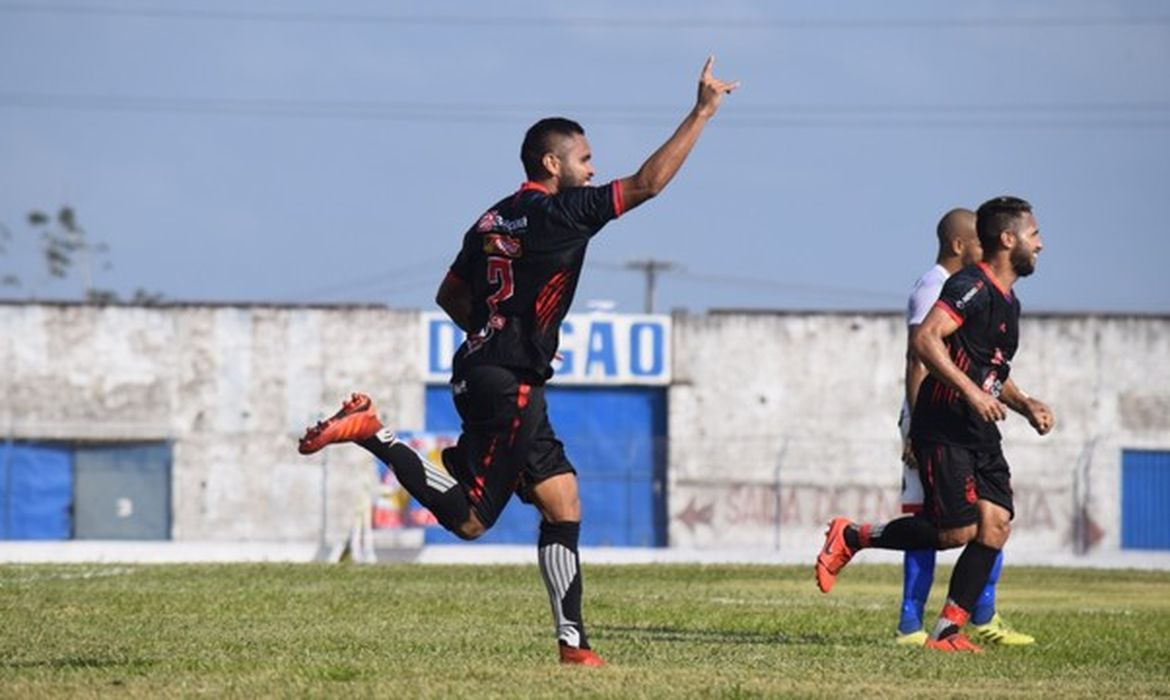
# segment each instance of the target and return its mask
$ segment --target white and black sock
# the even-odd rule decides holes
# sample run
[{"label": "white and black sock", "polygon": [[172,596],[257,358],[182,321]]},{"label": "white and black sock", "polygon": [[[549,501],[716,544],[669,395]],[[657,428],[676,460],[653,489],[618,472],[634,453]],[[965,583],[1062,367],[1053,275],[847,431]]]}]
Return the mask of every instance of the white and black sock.
[{"label": "white and black sock", "polygon": [[470,505],[465,492],[456,479],[445,470],[424,459],[407,445],[397,440],[394,433],[388,429],[383,429],[374,436],[358,443],[380,460],[392,468],[400,483],[421,504],[433,513],[438,521],[447,529],[459,536],[459,528],[470,518]]},{"label": "white and black sock", "polygon": [[548,590],[558,641],[568,646],[589,649],[581,612],[582,586],[578,549],[580,522],[559,522],[553,523],[541,521],[538,554],[541,575]]}]

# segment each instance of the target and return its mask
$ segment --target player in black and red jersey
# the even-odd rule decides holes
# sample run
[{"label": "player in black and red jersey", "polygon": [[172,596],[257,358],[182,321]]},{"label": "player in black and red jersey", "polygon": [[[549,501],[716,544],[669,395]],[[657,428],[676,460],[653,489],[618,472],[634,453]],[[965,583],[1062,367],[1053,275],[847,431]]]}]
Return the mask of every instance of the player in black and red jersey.
[{"label": "player in black and red jersey", "polygon": [[1025,416],[1040,435],[1048,433],[1055,423],[1048,405],[1023,393],[1008,374],[1018,345],[1019,301],[1012,288],[1017,279],[1032,274],[1043,243],[1029,202],[1013,197],[1000,197],[984,203],[977,212],[977,229],[984,261],[962,269],[945,282],[939,299],[913,337],[913,350],[931,372],[920,387],[911,424],[911,443],[925,491],[925,514],[878,524],[856,524],[843,517],[831,521],[815,568],[819,587],[828,593],[840,571],[858,550],[869,547],[902,550],[965,547],[952,573],[947,601],[926,646],[946,651],[980,651],[961,631],[990,575],[993,566],[1008,537],[1014,511],[1009,468],[1001,449],[1001,437],[995,422],[1005,419],[1008,408]]},{"label": "player in black and red jersey", "polygon": [[595,188],[591,148],[580,125],[563,117],[540,120],[528,130],[520,152],[527,180],[518,190],[492,205],[464,235],[461,249],[438,291],[437,302],[468,335],[454,357],[452,390],[464,427],[457,446],[443,453],[444,469],[426,462],[382,427],[370,397],[356,393],[335,416],[310,428],[300,442],[300,451],[307,455],[335,442],[357,442],[390,466],[404,487],[449,530],[465,539],[475,539],[492,526],[514,492],[538,508],[542,516],[538,549],[540,570],[549,594],[562,662],[598,666],[605,662],[589,647],[581,614],[582,587],[578,552],[581,512],[576,474],[547,418],[544,389],[558,345],[560,325],[572,301],[589,241],[605,224],[660,193],[677,172],[723,99],[739,85],[714,78],[710,57],[701,72],[696,104],[671,137],[632,175]]}]

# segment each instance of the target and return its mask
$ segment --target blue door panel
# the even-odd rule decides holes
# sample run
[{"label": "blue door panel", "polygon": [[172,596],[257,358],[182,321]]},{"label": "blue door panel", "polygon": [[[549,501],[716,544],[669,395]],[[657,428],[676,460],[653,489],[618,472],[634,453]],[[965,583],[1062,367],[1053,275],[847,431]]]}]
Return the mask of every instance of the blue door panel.
[{"label": "blue door panel", "polygon": [[[634,387],[550,387],[546,394],[550,420],[579,476],[583,515],[581,544],[593,546],[665,546],[665,452],[666,415],[665,389]],[[539,513],[514,498],[492,529],[477,542],[504,544],[535,543],[539,530]],[[457,434],[461,426],[447,386],[432,386],[426,392],[426,431]],[[427,543],[454,543],[462,541],[436,526],[426,532]]]},{"label": "blue door panel", "polygon": [[25,540],[65,540],[71,536],[72,526],[73,463],[71,449],[50,445],[5,442],[0,444],[0,539]]},{"label": "blue door panel", "polygon": [[170,491],[171,447],[164,443],[100,445],[77,447],[75,453],[76,489],[75,538],[80,539],[135,540],[165,540],[170,538]]},{"label": "blue door panel", "polygon": [[1170,452],[1154,451],[1124,450],[1122,459],[1122,549],[1147,549],[1170,550],[1170,509],[1166,508],[1170,500]]}]

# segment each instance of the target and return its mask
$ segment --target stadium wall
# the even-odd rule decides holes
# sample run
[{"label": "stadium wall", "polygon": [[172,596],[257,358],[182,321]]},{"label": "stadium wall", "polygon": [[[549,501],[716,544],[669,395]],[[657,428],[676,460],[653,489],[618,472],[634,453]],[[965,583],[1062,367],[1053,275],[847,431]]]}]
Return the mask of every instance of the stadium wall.
[{"label": "stadium wall", "polygon": [[[869,519],[885,519],[900,513],[900,438],[896,423],[902,395],[905,329],[901,314],[718,313],[674,318],[674,376],[669,398],[670,545],[705,549],[763,545],[780,550],[816,546],[828,518],[840,514]],[[1022,418],[1012,413],[1003,428],[1005,453],[1013,469],[1016,510],[1011,548],[1040,553],[1118,551],[1120,544],[1122,449],[1170,450],[1170,317],[1031,314],[1022,321],[1021,344],[1011,374],[1021,388],[1051,404],[1059,422],[1050,436],[1038,437]]]},{"label": "stadium wall", "polygon": [[[295,442],[304,426],[357,387],[377,397],[384,418],[400,429],[424,428],[424,341],[420,313],[368,306],[299,307],[252,305],[93,306],[76,304],[0,303],[0,440],[70,444],[162,442],[171,446],[171,540],[193,542],[328,541],[341,539],[368,498],[374,480],[370,458],[359,450],[327,450],[309,459],[296,454]],[[669,544],[680,549],[814,550],[825,520],[837,512],[872,519],[897,515],[900,467],[897,419],[905,342],[903,322],[897,313],[715,313],[704,315],[676,314],[673,320],[673,372],[667,401],[669,437],[666,504]],[[1041,439],[1016,415],[1004,426],[1006,453],[1015,473],[1017,512],[1012,547],[1043,553],[1119,550],[1122,449],[1170,450],[1170,317],[1036,314],[1026,317],[1013,375],[1024,389],[1051,402],[1059,422],[1053,434]]]},{"label": "stadium wall", "polygon": [[162,442],[171,445],[171,539],[197,541],[332,541],[345,536],[360,503],[368,503],[373,471],[370,458],[362,450],[327,450],[307,459],[296,452],[296,441],[306,424],[318,419],[351,391],[359,388],[378,397],[381,411],[398,425],[421,428],[423,403],[417,312],[399,312],[380,307],[171,306],[143,307],[54,304],[3,304],[0,313],[0,439],[70,444]]}]

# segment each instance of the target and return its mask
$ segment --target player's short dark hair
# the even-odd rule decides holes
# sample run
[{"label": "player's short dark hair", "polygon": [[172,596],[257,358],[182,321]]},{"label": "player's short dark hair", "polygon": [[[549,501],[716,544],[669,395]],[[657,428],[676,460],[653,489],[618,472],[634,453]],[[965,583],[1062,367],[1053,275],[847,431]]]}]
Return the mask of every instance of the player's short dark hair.
[{"label": "player's short dark hair", "polygon": [[978,209],[976,213],[976,226],[980,243],[986,255],[995,251],[1001,247],[999,236],[1001,232],[1009,229],[1013,230],[1019,218],[1023,215],[1032,211],[1032,205],[1025,200],[1012,196],[1000,196],[984,202]]},{"label": "player's short dark hair", "polygon": [[541,161],[544,155],[552,151],[555,137],[571,137],[577,135],[584,135],[584,129],[578,122],[562,117],[552,117],[542,119],[534,124],[527,130],[521,149],[520,157],[528,180],[542,180],[547,174]]}]

